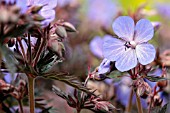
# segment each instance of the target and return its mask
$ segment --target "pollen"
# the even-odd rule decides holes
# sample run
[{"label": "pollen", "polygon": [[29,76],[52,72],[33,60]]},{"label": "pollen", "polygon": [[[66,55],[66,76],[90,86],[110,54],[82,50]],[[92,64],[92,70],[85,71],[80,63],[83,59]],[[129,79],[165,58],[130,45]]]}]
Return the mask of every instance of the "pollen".
[{"label": "pollen", "polygon": [[131,47],[135,48],[137,44],[135,41],[130,41],[130,43]]}]

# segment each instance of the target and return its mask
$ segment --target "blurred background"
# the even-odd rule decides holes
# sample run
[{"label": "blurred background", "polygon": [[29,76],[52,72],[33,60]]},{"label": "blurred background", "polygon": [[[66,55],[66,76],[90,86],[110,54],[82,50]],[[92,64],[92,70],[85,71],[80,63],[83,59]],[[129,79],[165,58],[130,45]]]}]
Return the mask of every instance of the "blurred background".
[{"label": "blurred background", "polygon": [[[161,54],[166,50],[170,49],[170,0],[58,0],[58,4],[56,8],[56,18],[54,22],[58,20],[64,20],[69,22],[73,24],[78,31],[75,33],[69,33],[67,39],[65,43],[66,49],[66,60],[62,63],[53,67],[53,69],[63,72],[68,72],[78,77],[83,82],[88,74],[89,68],[90,66],[90,71],[94,71],[100,64],[103,58],[102,53],[102,49],[103,37],[108,34],[114,35],[112,28],[112,24],[115,18],[119,16],[126,15],[130,16],[137,21],[142,18],[146,18],[152,22],[156,29],[154,37],[150,42],[157,48],[159,48]],[[130,84],[131,80],[125,79],[120,79],[107,79],[104,81],[96,82],[98,81],[89,81],[87,86],[93,89],[97,89],[96,93],[101,95],[102,99],[111,101],[117,108],[125,109],[128,99],[128,95],[130,94],[128,84]],[[61,82],[43,79],[44,78],[37,78],[35,87],[36,89],[36,96],[45,98],[48,102],[47,106],[53,106],[53,109],[60,113],[75,113],[76,111],[67,105],[67,102],[61,98],[55,95],[51,90],[53,84],[60,88],[67,93],[73,94],[73,88]],[[169,100],[169,93],[170,95],[169,85],[165,92],[168,96],[167,101]],[[144,108],[147,108],[147,103],[144,99],[142,102]],[[82,113],[91,113],[91,111],[83,110]],[[120,75],[120,73],[116,72],[111,75]],[[165,62],[170,64],[170,59]],[[136,108],[134,105],[134,113]],[[5,77],[9,79],[8,75]],[[163,102],[164,105],[166,102]],[[133,104],[135,105],[135,101]],[[156,28],[159,27],[159,29]]]}]

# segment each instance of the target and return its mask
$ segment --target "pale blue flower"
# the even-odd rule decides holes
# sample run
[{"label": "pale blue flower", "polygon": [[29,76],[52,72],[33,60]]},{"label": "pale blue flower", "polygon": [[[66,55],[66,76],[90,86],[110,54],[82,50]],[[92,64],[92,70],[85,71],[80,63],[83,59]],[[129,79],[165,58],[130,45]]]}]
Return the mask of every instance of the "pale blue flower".
[{"label": "pale blue flower", "polygon": [[104,38],[102,38],[99,36],[95,36],[90,42],[89,47],[92,53],[97,57],[102,59],[103,57],[103,52],[102,49],[103,51],[102,47],[104,40]]},{"label": "pale blue flower", "polygon": [[26,6],[27,0],[4,0],[7,4],[11,3],[12,4],[16,4],[20,9],[21,7],[21,13],[25,13],[27,9],[27,4]]},{"label": "pale blue flower", "polygon": [[104,59],[98,68],[98,74],[105,74],[109,72],[110,72],[111,68],[110,63],[111,65],[111,61],[110,61],[106,59]]},{"label": "pale blue flower", "polygon": [[[103,48],[102,47],[104,40],[111,37],[110,35],[106,35],[102,38],[99,36],[95,36],[91,41],[89,45],[91,52],[96,56],[102,59],[103,57]],[[106,59],[104,59],[101,63],[99,67],[98,68],[98,74],[104,74],[110,71],[111,68],[110,63],[112,62]]]},{"label": "pale blue flower", "polygon": [[27,0],[27,5],[30,6],[43,6],[43,7],[39,12],[39,14],[43,16],[45,19],[46,20],[42,21],[42,25],[45,27],[49,25],[49,23],[51,23],[55,18],[55,10],[54,9],[57,5],[57,0]]},{"label": "pale blue flower", "polygon": [[[122,105],[127,106],[128,104],[130,95],[132,88],[130,87],[132,82],[133,82],[131,78],[126,76],[125,76],[121,78],[120,82],[116,83],[115,82],[116,92],[116,100],[120,102]],[[147,108],[148,106],[146,100],[142,98],[139,99],[141,99],[141,103],[143,108]],[[136,97],[137,96],[133,95],[132,104],[136,103],[135,102]]]},{"label": "pale blue flower", "polygon": [[88,10],[87,15],[89,20],[93,22],[95,22],[102,25],[107,26],[111,24],[117,12],[117,9],[115,3],[111,0],[88,0]]},{"label": "pale blue flower", "polygon": [[58,3],[59,6],[62,7],[63,7],[77,1],[78,0],[59,0]]},{"label": "pale blue flower", "polygon": [[135,26],[134,20],[130,17],[126,16],[120,16],[122,17],[118,17],[114,22],[112,26],[115,33],[120,39],[114,38],[109,38],[105,39],[103,47],[103,52],[104,58],[105,58],[111,61],[116,61],[115,65],[118,70],[122,72],[125,71],[129,70],[135,67],[138,63],[138,62],[143,65],[146,65],[150,63],[154,60],[156,52],[154,46],[148,43],[147,42],[153,37],[154,33],[154,28],[151,23],[151,22],[145,19],[142,19],[137,22]]},{"label": "pale blue flower", "polygon": [[158,13],[162,16],[168,19],[170,19],[170,4],[158,4],[157,7]]}]

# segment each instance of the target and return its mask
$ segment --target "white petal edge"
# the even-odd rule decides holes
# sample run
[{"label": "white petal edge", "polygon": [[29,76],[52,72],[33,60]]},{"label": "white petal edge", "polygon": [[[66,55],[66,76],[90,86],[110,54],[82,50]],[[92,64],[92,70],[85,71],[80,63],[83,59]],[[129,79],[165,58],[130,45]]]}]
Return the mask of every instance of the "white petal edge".
[{"label": "white petal edge", "polygon": [[127,51],[125,52],[121,55],[119,59],[116,60],[115,66],[118,70],[122,72],[127,71],[133,68],[137,65],[137,57],[134,49],[127,49],[129,50],[125,50]]},{"label": "white petal edge", "polygon": [[138,21],[135,28],[135,35],[134,39],[135,37],[135,42],[140,43],[147,42],[148,41],[153,37],[154,33],[154,28],[152,24],[149,20],[143,19],[142,19]]},{"label": "white petal edge", "polygon": [[127,16],[121,16],[117,18],[114,22],[112,26],[114,33],[121,38],[126,41],[132,41],[133,39],[135,26],[134,21],[131,17]]},{"label": "white petal edge", "polygon": [[150,63],[155,59],[156,51],[153,45],[147,43],[143,43],[136,46],[136,53],[138,60],[142,65],[146,65]]}]

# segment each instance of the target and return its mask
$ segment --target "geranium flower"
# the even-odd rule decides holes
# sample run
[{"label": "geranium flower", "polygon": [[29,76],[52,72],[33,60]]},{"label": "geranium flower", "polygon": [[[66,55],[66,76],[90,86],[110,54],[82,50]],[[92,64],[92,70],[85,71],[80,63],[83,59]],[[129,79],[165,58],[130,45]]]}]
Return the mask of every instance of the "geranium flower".
[{"label": "geranium flower", "polygon": [[118,70],[123,72],[131,69],[135,67],[138,63],[138,62],[143,65],[146,65],[150,63],[154,60],[156,52],[154,46],[148,43],[147,42],[153,37],[154,33],[154,28],[151,23],[151,22],[145,19],[142,19],[137,22],[135,26],[134,20],[130,17],[126,16],[120,16],[122,17],[118,17],[114,22],[112,26],[115,33],[119,38],[120,39],[114,38],[109,38],[105,39],[103,48],[103,52],[104,58],[105,58],[111,61],[116,61],[115,65]]},{"label": "geranium flower", "polygon": [[42,23],[42,24],[44,27],[49,25],[49,23],[53,21],[55,18],[55,12],[54,8],[55,8],[57,4],[57,0],[27,0],[27,5],[30,6],[43,6],[43,7],[39,12],[39,14],[45,18],[44,22],[43,20]]},{"label": "geranium flower", "polygon": [[168,19],[170,19],[170,5],[168,4],[158,4],[157,7],[158,13],[162,16]]},{"label": "geranium flower", "polygon": [[25,13],[27,9],[26,2],[27,4],[27,0],[4,0],[7,4],[12,3],[10,4],[15,4],[21,9],[21,13]]},{"label": "geranium flower", "polygon": [[107,27],[112,23],[113,19],[115,16],[117,12],[116,4],[111,0],[88,0],[88,7],[89,5],[88,9],[87,16],[89,20],[95,22],[95,23],[103,25]]},{"label": "geranium flower", "polygon": [[62,7],[63,7],[70,4],[74,2],[77,2],[77,0],[59,0],[58,3],[59,6]]},{"label": "geranium flower", "polygon": [[[110,35],[106,35],[102,38],[99,36],[95,36],[91,41],[89,45],[89,47],[92,53],[99,58],[101,58],[102,60],[103,56],[102,46],[103,44],[105,39],[112,37]],[[98,68],[98,74],[104,74],[110,71],[111,66],[110,65],[111,61],[107,60],[108,59],[103,59],[103,60]]]}]

